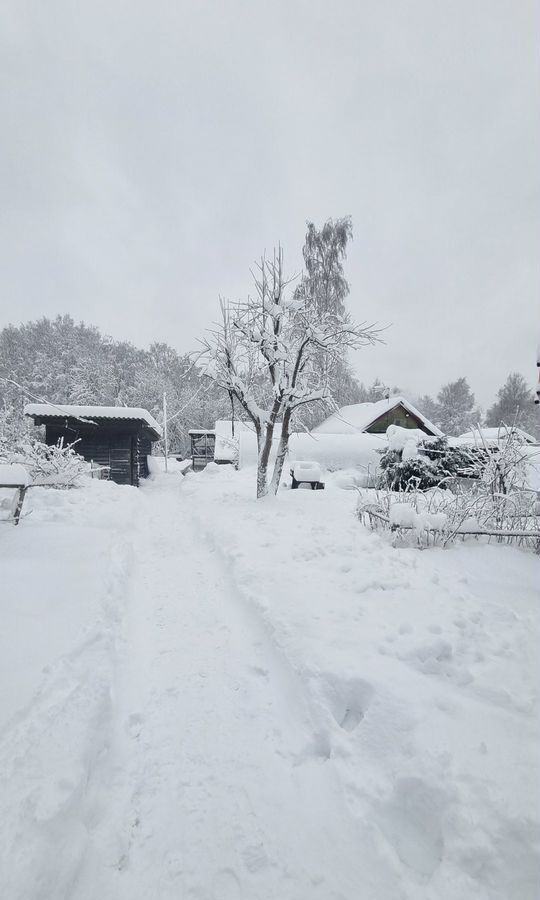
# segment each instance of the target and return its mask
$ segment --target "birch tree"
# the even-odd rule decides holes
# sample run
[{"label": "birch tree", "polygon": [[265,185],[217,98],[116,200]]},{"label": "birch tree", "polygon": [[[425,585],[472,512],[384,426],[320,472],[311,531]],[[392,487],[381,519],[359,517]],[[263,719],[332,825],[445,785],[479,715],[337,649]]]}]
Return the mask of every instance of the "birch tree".
[{"label": "birch tree", "polygon": [[[221,300],[221,321],[202,344],[207,363],[205,374],[236,399],[253,425],[256,434],[258,453],[257,476],[257,498],[277,493],[287,452],[292,423],[310,404],[331,402],[330,384],[333,366],[337,366],[348,349],[374,343],[378,338],[376,328],[363,324],[355,324],[344,311],[321,311],[306,293],[290,290],[291,281],[283,276],[283,252],[280,247],[271,259],[263,258],[254,272],[255,293],[244,302],[228,303]],[[273,440],[279,441],[271,477],[269,470]],[[321,353],[326,364],[320,366]]]}]

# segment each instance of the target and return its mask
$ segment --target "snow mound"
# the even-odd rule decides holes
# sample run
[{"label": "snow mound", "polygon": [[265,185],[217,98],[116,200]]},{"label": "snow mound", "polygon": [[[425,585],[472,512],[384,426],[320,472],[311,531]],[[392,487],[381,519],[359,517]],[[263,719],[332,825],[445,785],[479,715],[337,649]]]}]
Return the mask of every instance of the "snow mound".
[{"label": "snow mound", "polygon": [[323,481],[323,475],[321,467],[318,463],[311,461],[298,461],[293,464],[292,471],[293,477],[298,481],[308,482],[311,483]]},{"label": "snow mound", "polygon": [[395,527],[400,527],[411,528],[417,531],[443,531],[447,523],[447,515],[444,513],[428,512],[424,511],[419,512],[411,505],[407,503],[395,503],[390,506],[389,515],[390,524]]},{"label": "snow mound", "polygon": [[14,463],[12,464],[8,464],[0,463],[0,485],[11,486],[15,486],[19,485],[28,486],[31,482],[30,476],[26,468],[21,464]]},{"label": "snow mound", "polygon": [[414,456],[417,453],[412,451],[413,446],[416,450],[417,445],[428,437],[426,433],[419,429],[410,429],[395,425],[390,425],[387,429],[386,433],[389,449],[395,451],[405,451],[405,447],[409,447],[409,453]]}]

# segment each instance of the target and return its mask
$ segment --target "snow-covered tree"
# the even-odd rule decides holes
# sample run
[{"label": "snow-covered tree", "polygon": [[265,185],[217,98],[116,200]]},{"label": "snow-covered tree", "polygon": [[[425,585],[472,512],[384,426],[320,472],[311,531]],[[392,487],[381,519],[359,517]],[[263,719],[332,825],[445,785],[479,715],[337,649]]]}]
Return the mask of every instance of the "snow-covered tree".
[{"label": "snow-covered tree", "polygon": [[340,317],[345,314],[345,300],[350,291],[348,282],[344,275],[343,262],[346,256],[347,244],[352,238],[352,221],[350,216],[334,220],[329,218],[320,229],[312,222],[308,222],[303,254],[305,267],[305,273],[296,290],[296,294],[304,293],[316,307],[320,315],[330,313]]},{"label": "snow-covered tree", "polygon": [[[225,391],[233,395],[254,427],[258,446],[257,497],[277,492],[287,451],[292,419],[312,403],[328,402],[332,399],[331,382],[333,367],[349,349],[375,342],[377,335],[373,327],[353,323],[348,316],[337,309],[322,311],[306,291],[289,291],[290,282],[283,275],[283,255],[280,247],[271,260],[263,258],[255,274],[256,295],[245,302],[229,303],[221,302],[222,320],[204,343],[204,349],[207,360],[206,374]],[[268,469],[275,430],[280,436],[272,477],[268,484]],[[323,354],[324,366],[319,365]]]},{"label": "snow-covered tree", "polygon": [[436,401],[430,396],[426,394],[420,397],[414,401],[418,409],[433,423],[440,427],[439,423],[441,410]]},{"label": "snow-covered tree", "polygon": [[[319,228],[312,222],[308,222],[303,252],[305,269],[301,279],[295,290],[295,298],[305,297],[313,304],[320,315],[332,314],[342,318],[346,313],[345,303],[350,291],[344,268],[348,244],[352,237],[352,222],[350,216],[336,219],[329,219]],[[338,406],[362,402],[360,387],[345,353],[340,360],[333,361],[330,376],[332,396]],[[304,411],[305,425],[310,428],[322,421],[326,412],[321,404],[315,404]],[[324,351],[319,351],[319,365],[321,369],[328,363]]]},{"label": "snow-covered tree", "polygon": [[142,406],[161,420],[163,393],[167,392],[170,413],[173,417],[169,431],[169,444],[175,450],[186,451],[189,443],[187,433],[190,428],[213,427],[216,418],[227,416],[231,406],[228,396],[213,384],[201,382],[201,372],[189,354],[182,355],[165,343],[153,343],[148,350],[142,350],[125,341],[116,341],[100,334],[97,328],[73,320],[70,316],[65,315],[50,319],[44,318],[15,327],[10,325],[0,331],[0,403],[10,410],[10,421],[18,432],[26,430],[23,412],[25,400],[36,399],[59,404],[89,404]]},{"label": "snow-covered tree", "polygon": [[536,432],[538,428],[538,417],[534,408],[533,395],[522,375],[518,373],[511,373],[504,384],[498,391],[497,395],[498,399],[486,412],[486,425],[496,427],[504,424],[508,426],[515,425],[526,431]]},{"label": "snow-covered tree", "polygon": [[462,434],[479,422],[481,413],[475,406],[475,398],[465,377],[462,377],[453,382],[447,384],[442,387],[437,396],[438,416],[437,424],[445,434],[454,436]]}]

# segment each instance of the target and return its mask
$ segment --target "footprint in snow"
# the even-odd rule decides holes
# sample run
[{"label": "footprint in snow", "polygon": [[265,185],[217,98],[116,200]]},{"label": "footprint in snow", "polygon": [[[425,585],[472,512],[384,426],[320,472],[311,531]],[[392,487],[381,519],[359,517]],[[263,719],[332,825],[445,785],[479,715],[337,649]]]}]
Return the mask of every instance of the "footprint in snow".
[{"label": "footprint in snow", "polygon": [[144,720],[142,715],[136,713],[132,713],[128,718],[126,724],[126,730],[131,737],[135,739],[139,738]]}]

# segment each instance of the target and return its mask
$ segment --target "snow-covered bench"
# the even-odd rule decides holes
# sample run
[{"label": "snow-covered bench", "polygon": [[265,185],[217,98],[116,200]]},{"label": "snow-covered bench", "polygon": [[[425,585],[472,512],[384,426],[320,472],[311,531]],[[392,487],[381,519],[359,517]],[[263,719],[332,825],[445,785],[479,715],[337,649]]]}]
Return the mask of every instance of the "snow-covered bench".
[{"label": "snow-covered bench", "polygon": [[19,464],[0,464],[0,489],[8,489],[14,492],[10,507],[10,515],[8,519],[3,521],[12,521],[16,526],[19,522],[26,492],[30,484],[30,477],[25,467]]},{"label": "snow-covered bench", "polygon": [[324,489],[325,485],[323,479],[321,466],[318,463],[310,461],[299,461],[294,463],[290,471],[292,479],[292,489],[297,489],[302,484],[309,484],[312,490],[319,490]]}]

